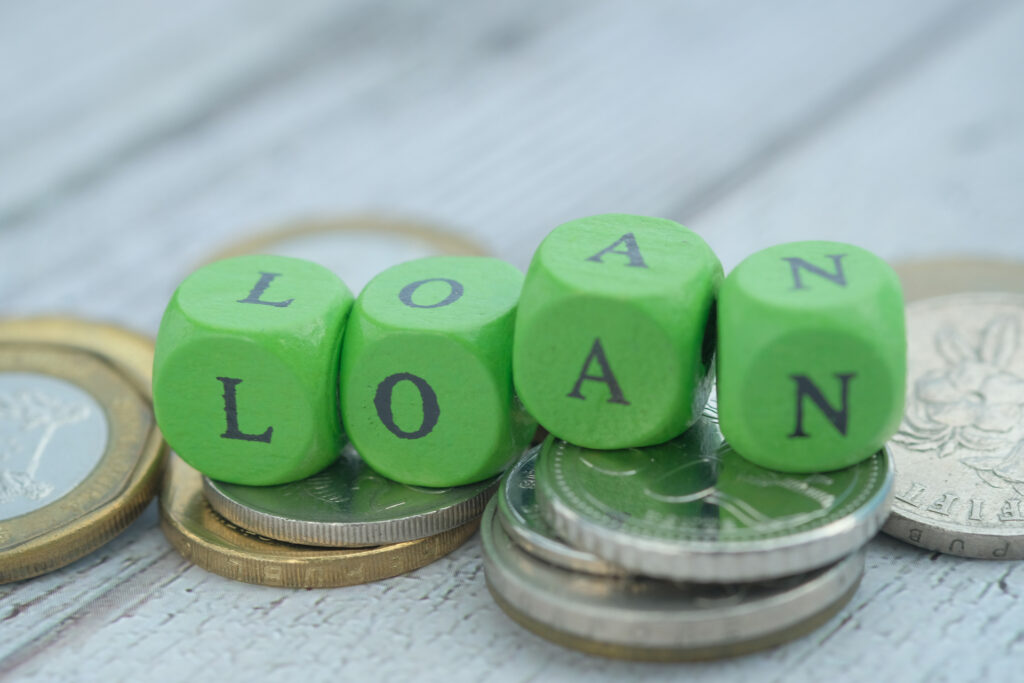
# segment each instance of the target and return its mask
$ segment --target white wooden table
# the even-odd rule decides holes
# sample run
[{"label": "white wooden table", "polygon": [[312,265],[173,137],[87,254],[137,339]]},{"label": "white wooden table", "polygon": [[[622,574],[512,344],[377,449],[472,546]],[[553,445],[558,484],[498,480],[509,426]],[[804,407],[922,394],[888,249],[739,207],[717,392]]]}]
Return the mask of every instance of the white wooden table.
[{"label": "white wooden table", "polygon": [[[991,0],[711,2],[521,1],[514,3],[349,0],[260,1],[41,0],[0,4],[0,316],[60,312],[108,320],[153,334],[174,285],[210,253],[257,228],[302,216],[367,210],[446,223],[523,268],[542,235],[563,220],[608,210],[680,219],[706,236],[728,269],[753,250],[787,239],[830,238],[856,242],[894,260],[956,253],[1024,259],[1024,2]],[[0,588],[0,675],[19,680],[120,679],[216,680],[259,679],[484,680],[669,678],[755,680],[1022,680],[1024,667],[1024,572],[1019,564],[969,561],[922,552],[881,536],[871,543],[866,580],[849,606],[809,637],[767,652],[722,662],[667,666],[610,662],[563,650],[519,629],[494,606],[484,585],[477,539],[431,567],[381,583],[336,590],[283,590],[235,583],[186,564],[164,541],[152,506],[122,537],[62,571]]]}]

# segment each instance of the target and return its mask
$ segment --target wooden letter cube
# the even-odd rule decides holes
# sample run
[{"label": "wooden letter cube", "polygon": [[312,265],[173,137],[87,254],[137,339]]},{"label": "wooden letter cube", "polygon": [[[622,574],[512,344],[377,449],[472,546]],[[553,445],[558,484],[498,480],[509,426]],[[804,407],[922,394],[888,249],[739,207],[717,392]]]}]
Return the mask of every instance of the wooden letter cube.
[{"label": "wooden letter cube", "polygon": [[354,297],[342,281],[329,270],[305,260],[275,256],[245,256],[213,263],[193,273],[177,288],[164,314],[157,339],[153,382],[155,415],[168,443],[189,464],[212,478],[239,484],[270,485],[299,480],[320,470],[338,457],[342,443],[337,396],[339,347]]},{"label": "wooden letter cube", "polygon": [[736,451],[758,465],[786,472],[832,471],[859,462],[879,450],[900,425],[904,404],[906,361],[903,296],[896,274],[882,259],[858,247],[840,243],[813,241],[779,245],[751,255],[731,272],[723,285],[719,302],[718,405],[722,433]]},{"label": "wooden letter cube", "polygon": [[537,426],[514,397],[511,373],[512,339],[516,307],[524,278],[518,269],[500,260],[478,257],[432,257],[400,264],[377,275],[358,296],[343,344],[341,367],[341,402],[343,419],[350,439],[365,461],[380,474],[405,484],[439,487],[467,484],[496,475],[526,448]]},{"label": "wooden letter cube", "polygon": [[598,449],[617,449],[662,443],[686,430],[700,415],[714,379],[715,326],[712,319],[722,274],[720,262],[702,238],[677,223],[664,219],[625,215],[601,215],[568,222],[552,230],[535,253],[524,284],[516,326],[513,367],[517,390],[526,407],[550,433],[578,445]]}]

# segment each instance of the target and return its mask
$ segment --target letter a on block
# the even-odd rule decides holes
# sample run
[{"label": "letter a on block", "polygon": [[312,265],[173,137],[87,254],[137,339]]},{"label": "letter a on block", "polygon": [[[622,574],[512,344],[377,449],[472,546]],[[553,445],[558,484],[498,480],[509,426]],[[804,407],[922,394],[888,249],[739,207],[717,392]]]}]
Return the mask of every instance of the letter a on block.
[{"label": "letter a on block", "polygon": [[794,289],[806,289],[801,279],[800,269],[803,269],[813,274],[830,281],[841,287],[846,287],[847,283],[841,260],[846,254],[827,255],[833,261],[835,268],[834,272],[830,273],[824,269],[814,265],[803,258],[795,257],[783,257],[783,260],[788,262],[791,268],[794,284]]},{"label": "letter a on block", "polygon": [[[610,393],[609,403],[615,403],[623,405],[629,405],[609,364],[600,339],[596,339],[584,363],[579,376],[572,390],[567,396],[572,398],[585,399],[580,390],[584,381],[589,380],[607,383]],[[592,361],[596,361],[601,371],[600,375],[587,374]]]},{"label": "letter a on block", "polygon": [[839,409],[832,408],[818,387],[812,383],[806,375],[792,375],[791,377],[796,383],[796,426],[789,438],[809,437],[803,427],[803,399],[805,395],[815,403],[825,416],[842,435],[847,435],[849,411],[848,401],[849,383],[856,373],[835,374],[841,385],[841,405]]},{"label": "letter a on block", "polygon": [[625,234],[612,244],[585,260],[600,263],[604,263],[602,256],[606,254],[613,254],[622,255],[628,257],[629,261],[626,265],[629,267],[635,267],[648,268],[640,251],[633,232]]}]

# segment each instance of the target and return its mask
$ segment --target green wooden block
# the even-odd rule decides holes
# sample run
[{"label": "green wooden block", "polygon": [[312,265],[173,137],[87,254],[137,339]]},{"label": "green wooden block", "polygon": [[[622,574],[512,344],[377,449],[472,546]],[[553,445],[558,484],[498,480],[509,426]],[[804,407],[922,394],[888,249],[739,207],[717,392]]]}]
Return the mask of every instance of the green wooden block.
[{"label": "green wooden block", "polygon": [[477,257],[434,257],[403,263],[378,274],[361,293],[355,305],[343,343],[341,362],[341,400],[343,420],[352,442],[367,463],[384,476],[405,484],[439,487],[467,484],[494,476],[525,449],[537,426],[515,398],[511,376],[511,349],[515,312],[524,277],[515,267],[496,259]]},{"label": "green wooden block", "polygon": [[722,432],[735,450],[758,465],[786,472],[830,471],[852,465],[877,452],[897,429],[902,419],[905,392],[906,354],[903,297],[897,275],[883,260],[863,249],[843,243],[812,241],[779,245],[751,255],[731,272],[723,285],[719,302],[718,405]]},{"label": "green wooden block", "polygon": [[681,433],[698,418],[714,381],[714,304],[722,277],[721,263],[700,236],[669,219],[609,214],[580,219],[559,226],[547,236],[534,255],[525,282],[518,313],[514,349],[514,374],[517,391],[527,408],[550,433],[575,444],[596,449],[614,449],[659,444]]},{"label": "green wooden block", "polygon": [[341,340],[354,297],[343,282],[329,270],[305,260],[276,256],[245,256],[213,263],[193,273],[176,290],[164,314],[156,343],[153,386],[156,417],[169,445],[192,466],[215,479],[246,485],[282,484],[309,476],[337,459],[343,444],[336,391]]}]

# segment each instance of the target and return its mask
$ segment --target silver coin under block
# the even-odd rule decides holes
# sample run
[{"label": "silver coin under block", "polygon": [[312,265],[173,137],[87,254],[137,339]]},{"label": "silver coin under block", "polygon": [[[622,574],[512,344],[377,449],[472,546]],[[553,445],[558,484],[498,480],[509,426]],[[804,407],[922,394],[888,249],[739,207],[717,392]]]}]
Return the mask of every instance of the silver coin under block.
[{"label": "silver coin under block", "polygon": [[436,535],[463,525],[479,517],[498,484],[497,478],[469,485],[450,488],[429,488],[400,484],[379,475],[363,462],[353,447],[347,446],[337,462],[309,478],[284,485],[259,487],[224,483],[203,477],[204,493],[211,507],[220,515],[246,530],[274,539],[295,544],[331,547],[365,547],[405,542]]},{"label": "silver coin under block", "polygon": [[889,453],[883,449],[863,462],[838,471],[808,474],[779,473],[752,464],[724,443],[712,409],[682,436],[658,446],[607,451],[581,448],[551,437],[542,444],[535,468],[536,496],[542,513],[558,537],[634,574],[672,580],[717,583],[761,581],[793,575],[829,565],[858,550],[876,534],[889,514],[894,480]]},{"label": "silver coin under block", "polygon": [[539,450],[537,446],[529,451],[507,471],[502,480],[495,498],[497,502],[497,516],[506,533],[513,538],[518,546],[538,558],[556,566],[574,571],[609,576],[626,574],[625,570],[605,561],[591,553],[573,548],[557,537],[554,531],[544,519],[536,501],[534,468]]},{"label": "silver coin under block", "polygon": [[992,292],[988,294],[960,294],[912,302],[907,307],[908,357],[908,395],[904,420],[889,445],[895,461],[896,479],[893,510],[882,531],[921,548],[965,557],[997,560],[1024,559],[1024,323],[1024,295]]}]

